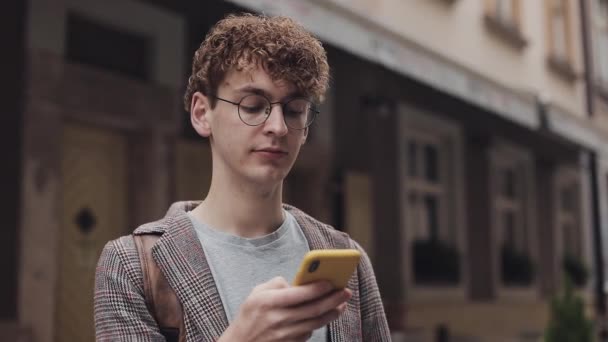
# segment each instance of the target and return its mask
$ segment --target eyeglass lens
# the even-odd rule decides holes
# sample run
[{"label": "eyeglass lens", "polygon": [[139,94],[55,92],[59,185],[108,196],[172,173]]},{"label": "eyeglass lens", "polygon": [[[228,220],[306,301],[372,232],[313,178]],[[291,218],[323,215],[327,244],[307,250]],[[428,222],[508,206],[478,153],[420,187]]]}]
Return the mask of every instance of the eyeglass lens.
[{"label": "eyeglass lens", "polygon": [[[303,129],[309,126],[314,119],[316,113],[312,103],[305,99],[299,98],[295,98],[283,104],[282,105],[284,119],[287,126],[294,129]],[[239,116],[244,123],[250,125],[259,125],[263,123],[271,113],[271,105],[268,99],[260,95],[248,95],[241,100],[239,104]]]}]

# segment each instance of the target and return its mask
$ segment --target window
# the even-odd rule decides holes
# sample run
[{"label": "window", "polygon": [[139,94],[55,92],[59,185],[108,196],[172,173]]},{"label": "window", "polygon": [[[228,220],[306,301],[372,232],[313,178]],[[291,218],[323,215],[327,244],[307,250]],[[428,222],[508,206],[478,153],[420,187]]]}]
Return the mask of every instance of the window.
[{"label": "window", "polygon": [[562,242],[562,248],[563,254],[570,255],[574,257],[580,258],[581,256],[579,217],[579,211],[577,198],[579,197],[579,189],[578,184],[573,182],[569,184],[563,184],[560,186],[558,194],[559,198],[559,208],[557,225],[560,232],[563,237]]},{"label": "window", "polygon": [[533,284],[534,279],[533,232],[530,215],[533,209],[531,208],[532,166],[531,157],[524,151],[506,144],[502,144],[492,150],[491,159],[491,174],[493,206],[493,218],[496,264],[499,285],[503,287],[527,287]]},{"label": "window", "polygon": [[521,6],[520,0],[485,0],[485,7],[486,15],[494,19],[501,24],[507,27],[514,29],[519,29],[520,23],[521,10],[520,6]]},{"label": "window", "polygon": [[463,202],[462,140],[460,128],[449,121],[435,118],[430,114],[416,112],[411,108],[407,108],[401,117],[400,151],[401,169],[401,202],[404,231],[404,241],[408,246],[404,248],[406,264],[406,282],[416,295],[421,294],[425,288],[436,294],[439,289],[453,289],[447,292],[455,295],[464,288],[466,262],[463,258],[465,235],[463,222],[465,210]]},{"label": "window", "polygon": [[458,284],[460,280],[460,268],[458,246],[454,230],[454,225],[449,220],[450,192],[448,179],[449,175],[448,147],[438,135],[411,132],[405,141],[407,154],[406,159],[408,163],[407,168],[408,172],[405,178],[407,229],[411,230],[413,236],[411,247],[413,251],[413,282],[417,285],[424,285],[447,286]]},{"label": "window", "polygon": [[521,0],[485,0],[485,22],[488,29],[509,43],[518,48],[523,48],[527,43],[521,32]]},{"label": "window", "polygon": [[548,0],[548,7],[547,5],[549,30],[548,31],[549,53],[555,58],[561,61],[567,62],[571,61],[571,50],[570,19],[570,14],[567,6],[568,4],[566,0]]},{"label": "window", "polygon": [[567,0],[545,0],[546,8],[546,16],[547,46],[548,54],[547,58],[548,66],[560,76],[564,78],[568,81],[572,81],[576,78],[576,74],[573,68],[573,47],[571,27],[571,13],[570,8],[571,2]]},{"label": "window", "polygon": [[150,40],[145,36],[131,33],[108,26],[102,24],[75,13],[69,13],[67,19],[66,57],[68,61],[89,65],[135,78],[146,82],[151,79],[150,54]]},{"label": "window", "polygon": [[495,0],[494,14],[497,19],[503,23],[510,24],[516,26],[518,21],[518,17],[516,17],[516,10],[515,6],[517,1],[513,0]]},{"label": "window", "polygon": [[499,233],[502,237],[502,245],[507,246],[519,252],[523,253],[527,253],[527,244],[525,230],[525,225],[523,221],[523,212],[522,193],[519,188],[521,185],[520,172],[510,165],[498,170],[499,193],[496,199],[496,207],[499,229]]},{"label": "window", "polygon": [[596,7],[593,11],[594,15],[593,19],[595,43],[595,62],[597,82],[604,90],[608,90],[608,0],[595,0]]},{"label": "window", "polygon": [[443,220],[445,216],[443,212],[445,199],[444,200],[445,185],[439,174],[443,163],[440,159],[439,153],[442,148],[440,142],[431,136],[420,135],[416,137],[411,137],[406,141],[407,147],[408,173],[406,180],[408,191],[409,226],[414,227],[416,239],[441,239],[445,234],[444,230],[445,224]]},{"label": "window", "polygon": [[558,274],[564,274],[570,278],[576,286],[584,286],[588,277],[587,267],[584,261],[583,248],[582,211],[581,184],[579,179],[579,175],[575,168],[563,167],[557,170],[555,185],[556,183],[556,201],[555,205],[556,221],[555,226],[557,230],[556,235],[557,248],[556,261],[559,270]]}]

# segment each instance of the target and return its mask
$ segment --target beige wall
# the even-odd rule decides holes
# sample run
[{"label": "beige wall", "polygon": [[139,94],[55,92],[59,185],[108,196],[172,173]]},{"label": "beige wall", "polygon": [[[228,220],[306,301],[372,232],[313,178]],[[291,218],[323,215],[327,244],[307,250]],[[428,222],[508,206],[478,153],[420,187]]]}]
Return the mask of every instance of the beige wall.
[{"label": "beige wall", "polygon": [[[583,80],[580,76],[572,83],[564,80],[553,71],[546,66],[547,48],[544,36],[546,24],[544,1],[522,1],[522,34],[529,44],[520,51],[489,31],[484,23],[484,0],[407,0],[324,0],[328,3],[339,6],[363,20],[367,19],[439,55],[503,85],[517,90],[539,94],[542,92],[549,97],[551,102],[578,116],[584,116],[584,95]],[[582,49],[580,45],[580,26],[578,1],[570,1],[572,20],[571,24],[574,49],[574,68],[577,74],[582,74]]]}]

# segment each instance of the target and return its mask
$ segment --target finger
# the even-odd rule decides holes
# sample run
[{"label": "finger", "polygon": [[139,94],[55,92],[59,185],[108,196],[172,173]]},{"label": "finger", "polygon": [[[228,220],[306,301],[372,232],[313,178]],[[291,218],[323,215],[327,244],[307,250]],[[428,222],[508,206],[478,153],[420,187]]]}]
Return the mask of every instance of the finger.
[{"label": "finger", "polygon": [[298,306],[285,309],[285,314],[289,320],[293,322],[310,319],[321,316],[330,311],[340,307],[343,304],[345,308],[346,302],[352,297],[352,292],[345,290],[338,290],[317,300],[311,301]]},{"label": "finger", "polygon": [[328,281],[321,281],[277,290],[273,299],[278,307],[283,307],[296,306],[316,299],[324,296],[333,290],[333,286]]},{"label": "finger", "polygon": [[289,328],[287,329],[283,329],[275,331],[268,335],[268,340],[275,341],[303,342],[307,341],[312,337],[313,331],[308,331],[301,334],[293,329]]},{"label": "finger", "polygon": [[315,330],[325,326],[334,320],[338,318],[343,311],[337,308],[331,310],[320,316],[313,318],[296,322],[291,324],[284,327],[287,336],[299,336],[303,334],[310,333]]},{"label": "finger", "polygon": [[253,291],[259,291],[270,290],[286,288],[290,287],[289,283],[283,277],[277,276],[266,282],[258,285],[255,287]]}]

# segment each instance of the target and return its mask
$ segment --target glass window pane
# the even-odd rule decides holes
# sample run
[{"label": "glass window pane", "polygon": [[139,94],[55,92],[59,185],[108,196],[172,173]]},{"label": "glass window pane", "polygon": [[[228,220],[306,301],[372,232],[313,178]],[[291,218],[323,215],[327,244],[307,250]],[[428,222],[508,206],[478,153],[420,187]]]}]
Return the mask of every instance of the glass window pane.
[{"label": "glass window pane", "polygon": [[511,211],[504,211],[502,214],[502,222],[504,235],[503,237],[504,241],[503,241],[505,245],[515,248],[516,244],[515,220],[515,214]]},{"label": "glass window pane", "polygon": [[512,0],[496,0],[496,14],[497,18],[504,22],[509,23],[513,22],[514,21],[513,14],[513,5]]},{"label": "glass window pane", "polygon": [[567,60],[566,43],[567,36],[566,27],[565,14],[561,5],[561,1],[555,0],[555,6],[552,10],[552,19],[551,17],[552,24],[551,26],[553,38],[553,54],[558,58],[563,60]]},{"label": "glass window pane", "polygon": [[417,146],[415,142],[411,141],[407,143],[407,149],[408,175],[411,177],[416,177],[417,175]]},{"label": "glass window pane", "polygon": [[569,187],[561,190],[561,209],[564,211],[568,212],[572,212],[573,208],[573,196],[572,189]]},{"label": "glass window pane", "polygon": [[424,149],[424,153],[425,175],[426,179],[432,182],[439,182],[439,170],[438,149],[435,145],[425,145]]},{"label": "glass window pane", "polygon": [[569,224],[563,224],[562,227],[562,231],[564,246],[564,253],[567,255],[575,256],[574,251],[573,240],[572,242],[573,236],[573,227]]},{"label": "glass window pane", "polygon": [[421,210],[423,210],[417,198],[419,198],[415,192],[408,193],[408,203],[406,215],[406,219],[408,223],[408,227],[413,233],[415,240],[421,239],[424,240],[428,239],[428,230],[426,226],[425,220],[422,216]]},{"label": "glass window pane", "polygon": [[90,20],[88,17],[73,13],[67,13],[66,48],[66,59],[72,62],[89,65],[125,75],[140,80],[147,81],[151,79],[153,61],[149,52],[155,43],[146,36],[117,29],[100,21]]},{"label": "glass window pane", "polygon": [[432,238],[439,239],[439,220],[438,199],[434,196],[428,194],[425,198],[426,217],[427,221],[429,236]]},{"label": "glass window pane", "polygon": [[[598,72],[599,81],[604,85],[608,85],[608,27],[607,27],[597,31],[597,46],[596,53],[597,55],[595,59],[596,65]],[[606,16],[606,25],[608,26],[608,16]]]},{"label": "glass window pane", "polygon": [[502,176],[503,177],[502,182],[502,193],[504,197],[512,199],[516,198],[516,178],[515,171],[510,168],[503,171]]},{"label": "glass window pane", "polygon": [[593,8],[593,15],[592,22],[597,29],[602,30],[606,30],[608,23],[608,0],[595,0]]}]

